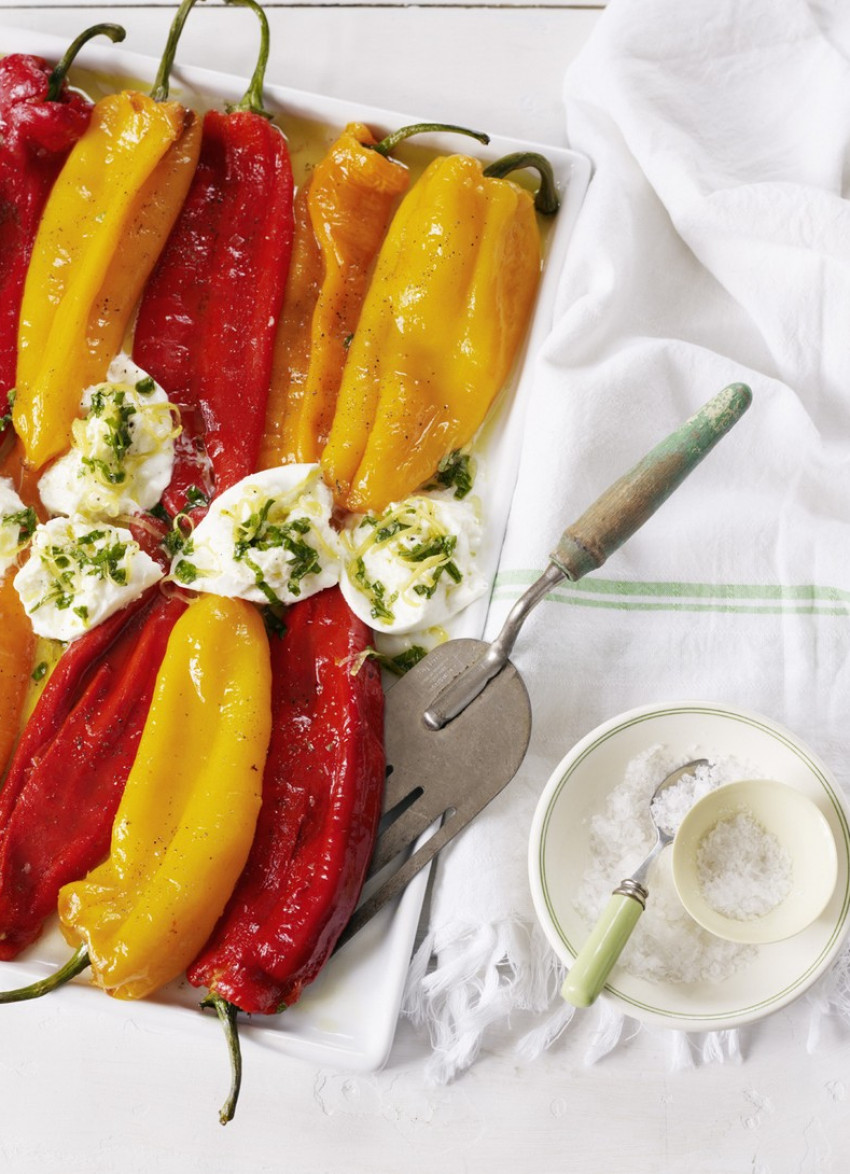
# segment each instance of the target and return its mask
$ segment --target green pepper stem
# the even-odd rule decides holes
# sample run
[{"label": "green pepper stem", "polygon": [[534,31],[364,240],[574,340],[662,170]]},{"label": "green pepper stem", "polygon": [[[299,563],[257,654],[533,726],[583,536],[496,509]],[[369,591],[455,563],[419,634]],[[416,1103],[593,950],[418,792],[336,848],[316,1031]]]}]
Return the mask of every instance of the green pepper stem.
[{"label": "green pepper stem", "polygon": [[484,176],[496,178],[504,178],[511,172],[531,167],[539,172],[541,182],[535,197],[535,209],[545,215],[552,215],[557,212],[560,205],[552,167],[549,161],[541,154],[534,152],[518,152],[508,155],[484,168]]},{"label": "green pepper stem", "polygon": [[223,1027],[230,1057],[231,1075],[231,1086],[227,1097],[219,1113],[220,1124],[225,1125],[234,1117],[242,1080],[242,1060],[237,1021],[238,1008],[215,991],[211,992],[201,1003],[202,1008],[214,1008]]},{"label": "green pepper stem", "polygon": [[52,102],[60,100],[62,87],[66,79],[67,74],[72,64],[82,47],[95,36],[102,35],[107,36],[114,44],[123,41],[126,36],[126,31],[122,26],[111,23],[99,23],[83,31],[70,45],[63,56],[49,76],[46,101]]},{"label": "green pepper stem", "polygon": [[174,62],[177,46],[186,20],[196,0],[182,0],[171,26],[155,80],[151,93],[151,97],[158,102],[167,100],[169,95],[170,77]]},{"label": "green pepper stem", "polygon": [[257,16],[260,22],[260,46],[256,66],[248,88],[239,103],[226,105],[227,112],[246,111],[271,120],[274,116],[266,111],[263,104],[263,88],[270,47],[270,38],[268,20],[262,7],[254,0],[225,0],[225,4],[233,4],[250,8]]},{"label": "green pepper stem", "polygon": [[81,945],[65,965],[56,971],[49,977],[22,988],[6,991],[0,991],[0,1003],[10,1003],[38,998],[52,991],[65,984],[88,967],[90,963],[88,951],[86,945]]},{"label": "green pepper stem", "polygon": [[389,155],[398,144],[411,136],[423,133],[440,132],[455,133],[471,137],[486,145],[490,140],[487,134],[452,124],[432,123],[419,123],[404,127],[392,133],[379,142],[371,146],[374,151],[385,156]]}]

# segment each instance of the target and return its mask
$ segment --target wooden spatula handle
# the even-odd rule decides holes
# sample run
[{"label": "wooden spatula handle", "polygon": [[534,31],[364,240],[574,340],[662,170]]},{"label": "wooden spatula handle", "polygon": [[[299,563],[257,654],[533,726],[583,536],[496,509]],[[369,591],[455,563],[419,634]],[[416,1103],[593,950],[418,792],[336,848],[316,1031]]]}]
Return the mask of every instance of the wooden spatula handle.
[{"label": "wooden spatula handle", "polygon": [[661,505],[740,418],[752,401],[751,389],[742,383],[733,383],[716,395],[685,423],[658,445],[629,472],[606,490],[582,516],[565,530],[550,560],[571,580],[577,580],[602,565]]},{"label": "wooden spatula handle", "polygon": [[425,725],[434,730],[441,729],[471,703],[506,664],[520,629],[530,611],[565,576],[574,582],[600,566],[648,519],[739,419],[751,402],[752,394],[748,386],[738,382],[725,388],[606,491],[585,513],[565,530],[545,572],[514,605],[502,629],[485,654],[451,682],[435,698],[424,714]]}]

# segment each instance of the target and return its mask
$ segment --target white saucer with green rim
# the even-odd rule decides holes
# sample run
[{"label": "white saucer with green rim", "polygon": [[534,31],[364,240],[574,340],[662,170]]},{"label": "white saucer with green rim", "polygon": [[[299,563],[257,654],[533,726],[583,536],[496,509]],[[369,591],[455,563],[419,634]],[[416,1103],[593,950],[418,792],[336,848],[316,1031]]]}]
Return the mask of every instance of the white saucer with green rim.
[{"label": "white saucer with green rim", "polygon": [[601,725],[578,743],[561,762],[544,788],[533,820],[529,849],[529,877],[537,917],[553,949],[569,968],[590,930],[573,903],[591,859],[589,822],[624,776],[627,764],[652,746],[662,745],[685,758],[721,756],[759,764],[766,776],[797,788],[817,805],[829,823],[837,849],[837,883],[825,910],[805,930],[786,940],[752,947],[752,956],[723,981],[687,983],[649,980],[637,977],[620,964],[613,969],[603,992],[621,1011],[649,1024],[690,1031],[718,1030],[740,1026],[776,1011],[802,994],[832,964],[850,928],[850,809],[829,769],[791,732],[757,714],[715,704],[685,703],[648,706],[627,712]]}]

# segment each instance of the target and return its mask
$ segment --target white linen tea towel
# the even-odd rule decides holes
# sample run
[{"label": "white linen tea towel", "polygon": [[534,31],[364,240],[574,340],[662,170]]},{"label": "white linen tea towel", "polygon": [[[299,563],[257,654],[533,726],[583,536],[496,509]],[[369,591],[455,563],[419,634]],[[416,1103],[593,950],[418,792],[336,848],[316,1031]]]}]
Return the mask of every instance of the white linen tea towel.
[{"label": "white linen tea towel", "polygon": [[[527,623],[513,656],[531,694],[534,725],[528,757],[512,784],[437,861],[427,936],[411,967],[404,1011],[432,1032],[432,1077],[446,1081],[473,1061],[482,1044],[525,1011],[523,1055],[534,1055],[565,1028],[572,1013],[558,997],[560,967],[535,926],[526,872],[527,835],[538,794],[562,755],[592,727],[626,709],[660,700],[715,700],[757,711],[797,731],[848,786],[850,690],[850,292],[850,72],[837,5],[772,0],[612,0],[565,82],[569,145],[590,157],[595,171],[561,279],[551,335],[537,361],[517,485],[486,633],[492,639],[516,598],[541,572],[560,533],[598,494],[722,387],[741,380],[755,393],[752,409],[652,519],[599,572],[541,602]],[[846,958],[813,989],[812,1008],[848,1011]],[[600,1000],[596,1053],[616,1044],[623,1020]],[[703,1040],[705,1058],[736,1055],[736,1033],[714,1033]]]}]

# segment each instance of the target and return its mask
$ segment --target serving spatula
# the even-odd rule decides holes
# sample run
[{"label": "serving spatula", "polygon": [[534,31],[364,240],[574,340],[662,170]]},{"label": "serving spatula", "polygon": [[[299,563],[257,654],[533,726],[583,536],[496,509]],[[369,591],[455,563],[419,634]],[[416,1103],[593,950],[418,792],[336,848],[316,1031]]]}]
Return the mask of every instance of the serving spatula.
[{"label": "serving spatula", "polygon": [[[491,643],[473,639],[455,639],[435,648],[386,693],[385,738],[388,768],[383,820],[369,875],[373,877],[412,847],[412,853],[360,903],[338,943],[347,941],[389,901],[400,894],[413,877],[497,795],[515,775],[525,755],[531,733],[531,706],[523,681],[508,658],[524,620],[535,605],[563,579],[576,581],[603,564],[657,509],[739,419],[751,402],[751,390],[738,382],[725,388],[614,484],[563,533],[546,570],[515,604],[497,638]],[[415,844],[431,826],[437,830],[416,848]]]}]

